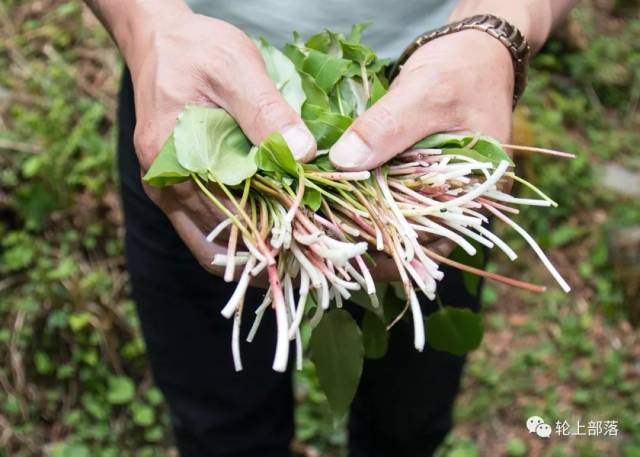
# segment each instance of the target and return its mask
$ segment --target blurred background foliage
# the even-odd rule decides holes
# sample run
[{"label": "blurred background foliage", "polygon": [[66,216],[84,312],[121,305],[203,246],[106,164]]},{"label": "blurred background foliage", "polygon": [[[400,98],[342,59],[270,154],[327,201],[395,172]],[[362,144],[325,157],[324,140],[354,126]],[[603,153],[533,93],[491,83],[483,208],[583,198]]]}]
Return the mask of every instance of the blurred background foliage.
[{"label": "blurred background foliage", "polygon": [[[160,392],[153,386],[123,268],[121,216],[116,186],[114,143],[115,99],[121,65],[106,33],[78,1],[40,0],[0,0],[0,457],[61,457],[174,456],[166,412]],[[462,457],[487,456],[640,456],[640,333],[631,325],[640,319],[640,155],[640,6],[637,1],[583,1],[534,62],[528,91],[516,113],[515,142],[572,151],[579,157],[571,162],[527,155],[517,156],[519,170],[561,204],[556,210],[526,208],[519,219],[541,242],[575,289],[569,297],[551,287],[549,292],[537,297],[490,284],[483,290],[487,331],[482,347],[471,355],[456,413],[456,428],[440,451],[441,456]],[[333,425],[309,364],[296,383],[298,437],[293,447],[301,456],[344,455],[345,429]],[[554,421],[619,420],[618,437],[558,437],[542,440],[527,433],[524,422],[532,414]],[[495,255],[490,268],[518,277],[552,285],[529,253],[512,265]],[[522,253],[527,249],[516,237],[506,235]]]}]

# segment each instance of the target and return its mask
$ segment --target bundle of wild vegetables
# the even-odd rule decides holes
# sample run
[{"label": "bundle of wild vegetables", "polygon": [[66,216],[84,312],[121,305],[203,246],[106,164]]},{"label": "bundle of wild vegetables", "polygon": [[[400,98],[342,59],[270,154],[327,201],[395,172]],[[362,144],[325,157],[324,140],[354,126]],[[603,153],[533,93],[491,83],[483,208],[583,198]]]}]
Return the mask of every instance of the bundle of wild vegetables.
[{"label": "bundle of wild vegetables", "polygon": [[[512,218],[521,205],[551,206],[556,204],[538,189],[514,174],[512,161],[498,142],[480,134],[439,134],[430,136],[378,169],[367,172],[341,172],[332,166],[326,153],[354,119],[386,92],[384,73],[387,62],[376,57],[372,50],[359,43],[363,24],[357,24],[348,37],[325,30],[304,42],[296,35],[281,53],[263,40],[256,42],[265,60],[270,75],[289,103],[299,112],[316,139],[319,151],[315,160],[307,164],[297,164],[281,135],[274,133],[258,146],[251,145],[233,119],[222,109],[187,106],[179,118],[174,131],[144,179],[154,185],[168,185],[190,179],[227,216],[206,237],[211,243],[224,232],[228,232],[228,249],[225,255],[218,255],[210,261],[225,268],[225,281],[238,281],[236,290],[222,310],[224,317],[233,318],[232,351],[236,369],[242,369],[239,338],[245,292],[252,278],[267,272],[269,287],[255,315],[248,341],[254,337],[264,313],[274,309],[277,319],[277,340],[273,370],[284,371],[288,364],[290,340],[294,340],[298,369],[302,364],[301,321],[307,317],[315,327],[330,308],[339,308],[356,293],[368,295],[370,310],[381,308],[371,270],[376,267],[371,253],[385,254],[396,266],[414,329],[414,348],[422,350],[426,340],[418,293],[435,300],[438,282],[444,277],[438,263],[447,264],[521,288],[541,292],[542,287],[479,270],[441,256],[428,247],[428,240],[448,239],[473,257],[478,245],[499,250],[513,261],[518,255],[488,227],[488,216],[494,216],[518,232],[534,250],[546,268],[566,292],[570,288],[535,242]],[[499,190],[505,180],[517,180],[536,192],[537,198],[516,198]],[[227,209],[211,190],[218,187],[232,204]],[[242,268],[238,278],[233,276],[237,266]],[[356,324],[345,324],[357,332]],[[566,154],[540,150],[562,156]]]}]

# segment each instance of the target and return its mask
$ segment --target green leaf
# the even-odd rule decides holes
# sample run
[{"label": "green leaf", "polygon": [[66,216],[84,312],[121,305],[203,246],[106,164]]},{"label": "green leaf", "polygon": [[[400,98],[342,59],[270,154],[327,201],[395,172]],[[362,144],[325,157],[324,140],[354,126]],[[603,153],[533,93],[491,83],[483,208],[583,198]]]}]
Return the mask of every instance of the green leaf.
[{"label": "green leaf", "polygon": [[380,317],[370,311],[366,311],[362,323],[363,344],[364,346],[365,357],[371,359],[377,359],[381,358],[386,354],[388,346],[388,333],[384,324]]},{"label": "green leaf", "polygon": [[344,116],[355,118],[362,114],[367,109],[367,100],[364,88],[361,82],[357,81],[353,78],[343,78],[338,85],[338,90],[340,94],[342,107]]},{"label": "green leaf", "polygon": [[383,314],[385,301],[385,295],[388,289],[388,283],[376,283],[376,293],[381,306],[377,307],[373,307],[366,291],[362,290],[353,291],[349,300],[351,302],[359,306],[372,313],[380,318],[383,318]]},{"label": "green leaf", "polygon": [[315,212],[321,207],[322,203],[322,196],[320,192],[314,189],[305,189],[303,196],[303,204]]},{"label": "green leaf", "polygon": [[340,137],[353,121],[350,117],[340,115],[318,107],[308,107],[305,104],[305,110],[309,113],[313,110],[314,119],[304,119],[307,126],[314,136],[316,140],[319,149],[329,149]]},{"label": "green leaf", "polygon": [[361,330],[348,312],[340,309],[335,309],[326,313],[313,331],[310,339],[311,357],[316,369],[320,385],[326,395],[335,419],[339,420],[346,414],[356,392],[362,371],[364,351]]},{"label": "green leaf", "polygon": [[549,246],[554,247],[559,247],[564,246],[590,233],[589,229],[585,227],[580,227],[567,223],[566,223],[552,230],[549,236]]},{"label": "green leaf", "polygon": [[[506,452],[509,457],[523,457],[527,455],[529,450],[527,443],[521,439],[517,437],[513,437],[506,443]],[[591,398],[591,394],[589,397]]]},{"label": "green leaf", "polygon": [[267,72],[271,79],[287,101],[294,109],[299,114],[302,106],[306,98],[302,85],[301,77],[298,73],[294,64],[287,56],[277,49],[269,44],[263,37],[260,40],[254,41],[256,45],[261,53],[266,65]]},{"label": "green leaf", "polygon": [[130,378],[122,376],[114,376],[109,378],[108,384],[107,399],[108,402],[114,404],[123,404],[127,403],[133,399],[135,392],[134,384]]},{"label": "green leaf", "polygon": [[514,164],[511,158],[503,148],[499,142],[490,137],[482,135],[480,138],[472,148],[473,149],[487,158],[497,166],[502,161],[506,161],[513,166]]},{"label": "green leaf", "polygon": [[357,43],[353,43],[342,41],[340,44],[342,48],[344,58],[357,62],[360,64],[368,65],[370,63],[375,59],[375,54],[371,49],[367,47]]},{"label": "green leaf", "polygon": [[86,445],[79,443],[59,443],[54,445],[50,452],[51,457],[90,457],[91,453],[90,449]]},{"label": "green leaf", "polygon": [[356,62],[350,62],[349,66],[344,76],[348,78],[361,77],[362,73],[360,64]]},{"label": "green leaf", "polygon": [[[478,269],[483,269],[484,265],[484,251],[481,245],[473,240],[468,240],[476,249],[476,254],[472,256],[468,254],[459,246],[456,247],[449,256],[450,259]],[[480,276],[469,272],[463,271],[462,274],[463,281],[465,288],[470,295],[477,296],[479,291],[479,287],[481,280]]]},{"label": "green leaf", "polygon": [[420,149],[430,149],[450,147],[451,148],[462,148],[471,141],[471,137],[468,135],[448,133],[436,133],[425,138],[413,146],[413,148]]},{"label": "green leaf", "polygon": [[293,44],[287,43],[284,47],[283,52],[285,56],[289,58],[294,65],[297,71],[300,72],[303,66],[304,60],[306,58],[306,54],[304,52],[300,47]]},{"label": "green leaf", "polygon": [[234,119],[224,109],[190,105],[187,105],[179,117],[174,132],[174,140],[178,162],[182,167],[190,172],[205,176],[212,180],[221,182],[228,185],[236,185],[254,174],[256,170],[254,154],[250,143]]},{"label": "green leaf", "polygon": [[315,79],[318,86],[326,93],[330,93],[334,86],[347,71],[351,63],[350,61],[311,49],[304,62],[303,70]]},{"label": "green leaf", "polygon": [[172,185],[187,180],[190,174],[188,170],[181,166],[177,159],[174,141],[174,136],[172,133],[165,142],[162,148],[149,169],[143,178],[145,182],[153,186],[160,187]]},{"label": "green leaf", "polygon": [[341,33],[337,33],[326,30],[310,37],[305,44],[306,47],[334,57],[342,57],[342,50],[339,43],[345,38]]},{"label": "green leaf", "polygon": [[90,324],[92,319],[92,315],[88,312],[82,312],[75,313],[70,315],[68,320],[69,326],[73,332],[78,332]]},{"label": "green leaf", "polygon": [[151,442],[158,442],[162,440],[165,436],[165,431],[164,427],[160,426],[155,426],[145,431],[144,437],[146,441]]},{"label": "green leaf", "polygon": [[54,365],[49,356],[46,352],[42,351],[36,351],[34,358],[34,362],[37,372],[41,374],[48,374],[52,372]]},{"label": "green leaf", "polygon": [[[302,86],[306,96],[306,100],[305,105],[312,105],[328,109],[330,107],[328,95],[321,89],[310,75],[301,71],[300,75],[302,82]],[[304,113],[304,106],[302,110]]]},{"label": "green leaf", "polygon": [[163,397],[161,392],[159,389],[155,387],[151,387],[145,394],[145,396],[148,402],[152,405],[158,405],[163,402]]},{"label": "green leaf", "polygon": [[383,85],[378,77],[374,74],[372,78],[372,82],[370,92],[370,98],[367,106],[369,107],[378,101],[381,97],[385,95],[387,91]]},{"label": "green leaf", "polygon": [[[430,136],[415,144],[412,148],[420,148],[429,149],[433,148],[446,149],[455,149],[455,154],[466,155],[475,159],[479,157],[472,152],[463,153],[463,149],[474,140],[475,135],[448,133],[439,133]],[[487,136],[481,135],[471,149],[466,148],[468,152],[472,150],[485,160],[487,159],[496,165],[503,161],[507,161],[510,165],[514,165],[511,159],[498,142],[492,138]]]},{"label": "green leaf", "polygon": [[429,315],[426,319],[426,339],[430,346],[438,350],[449,352],[456,355],[462,355],[478,347],[481,343],[484,329],[481,316],[467,309],[446,306]]},{"label": "green leaf", "polygon": [[372,22],[359,22],[361,23],[356,23],[352,25],[352,29],[348,38],[348,41],[352,43],[359,43],[361,39],[361,35],[364,30],[371,26]]},{"label": "green leaf", "polygon": [[[382,75],[380,74],[385,68],[391,64],[392,60],[388,58],[381,59],[375,59],[371,64],[367,66],[367,72],[370,76],[375,74],[381,77]],[[385,87],[387,85],[385,81]]]},{"label": "green leaf", "polygon": [[486,162],[487,158],[480,153],[472,149],[462,148],[446,148],[442,150],[442,155],[453,155],[467,157],[474,160],[481,162]]},{"label": "green leaf", "polygon": [[274,132],[265,139],[259,147],[256,156],[256,163],[258,168],[263,171],[285,173],[295,176],[298,176],[298,166],[285,140],[279,132]]},{"label": "green leaf", "polygon": [[131,405],[132,419],[135,424],[143,427],[147,427],[153,424],[156,420],[156,416],[154,408],[148,405],[141,403],[137,402]]},{"label": "green leaf", "polygon": [[324,171],[331,172],[336,171],[336,169],[331,162],[329,158],[328,154],[320,154],[311,162],[303,165],[304,170],[317,171]]}]

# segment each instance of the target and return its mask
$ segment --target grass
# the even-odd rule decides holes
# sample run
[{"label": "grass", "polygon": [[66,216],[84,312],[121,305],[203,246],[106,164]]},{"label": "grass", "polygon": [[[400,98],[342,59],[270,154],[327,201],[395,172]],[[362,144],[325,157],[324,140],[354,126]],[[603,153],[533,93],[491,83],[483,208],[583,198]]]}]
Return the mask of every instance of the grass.
[{"label": "grass", "polygon": [[[0,4],[0,456],[169,456],[174,452],[167,432],[168,422],[161,394],[152,386],[132,302],[127,299],[114,160],[114,114],[120,64],[106,34],[78,2],[6,0]],[[518,165],[525,175],[560,203],[560,208],[543,213],[528,208],[519,219],[551,253],[553,260],[575,289],[568,298],[554,289],[539,297],[493,286],[484,289],[487,332],[482,347],[471,355],[456,413],[456,428],[440,451],[440,456],[607,456],[634,457],[640,455],[639,333],[625,320],[630,308],[640,300],[633,292],[634,271],[616,246],[621,229],[640,225],[640,208],[633,199],[614,193],[601,184],[600,169],[611,162],[638,173],[637,146],[640,142],[640,19],[637,1],[584,2],[535,62],[528,90],[516,115],[516,142],[573,151],[580,157],[571,163],[519,155]],[[308,454],[341,455],[346,438],[343,428],[334,428],[309,364],[297,379],[298,451]],[[545,441],[526,432],[525,419],[535,413],[551,423],[614,419],[619,421],[618,437],[551,437]],[[531,257],[525,256],[512,266],[496,256],[491,268],[552,286],[550,279]],[[512,236],[514,247],[527,250]]]}]

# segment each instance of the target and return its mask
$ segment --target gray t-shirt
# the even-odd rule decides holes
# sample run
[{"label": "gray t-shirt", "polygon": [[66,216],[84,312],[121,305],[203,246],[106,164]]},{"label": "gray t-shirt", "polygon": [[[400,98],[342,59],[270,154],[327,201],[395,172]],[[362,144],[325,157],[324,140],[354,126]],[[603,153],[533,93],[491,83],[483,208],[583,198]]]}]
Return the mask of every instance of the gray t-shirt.
[{"label": "gray t-shirt", "polygon": [[329,0],[290,0],[286,1],[266,0],[188,0],[189,4],[195,12],[224,20],[233,24],[254,37],[264,36],[269,42],[278,47],[291,40],[291,32],[296,29],[305,38],[326,28],[336,31],[347,33],[353,23],[367,21],[373,22],[372,26],[363,34],[363,42],[372,47],[380,57],[397,57],[412,39],[430,29],[444,24],[458,0],[406,0],[402,1],[384,0],[351,0],[347,1]]}]

